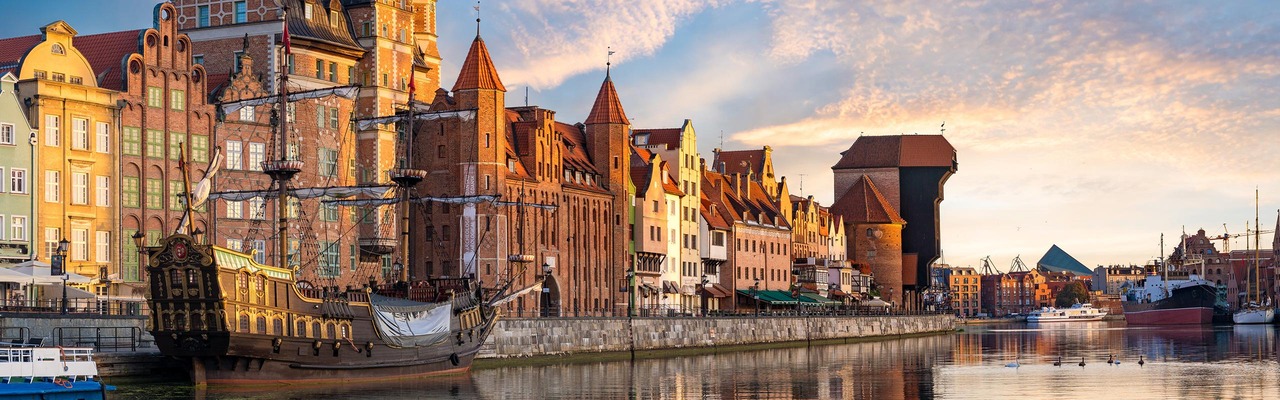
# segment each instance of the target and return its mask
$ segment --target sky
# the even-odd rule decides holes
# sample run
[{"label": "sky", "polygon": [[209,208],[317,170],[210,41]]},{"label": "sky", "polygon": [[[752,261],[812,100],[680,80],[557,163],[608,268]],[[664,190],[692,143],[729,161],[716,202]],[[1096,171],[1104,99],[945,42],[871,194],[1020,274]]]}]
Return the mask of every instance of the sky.
[{"label": "sky", "polygon": [[[633,128],[678,127],[689,118],[698,134],[701,156],[710,159],[714,148],[746,149],[772,146],[776,172],[788,178],[793,194],[813,195],[823,205],[833,202],[831,166],[860,135],[935,134],[942,132],[958,151],[959,171],[947,181],[940,211],[944,262],[977,267],[987,255],[1003,270],[1016,255],[1032,266],[1054,243],[1087,265],[1143,263],[1158,257],[1163,233],[1167,254],[1183,231],[1241,234],[1254,219],[1254,190],[1259,191],[1259,217],[1265,230],[1275,229],[1280,207],[1280,7],[1265,1],[1207,2],[1159,1],[1096,2],[740,0],[514,0],[484,2],[481,31],[508,92],[508,106],[531,104],[555,110],[560,121],[583,121],[603,78],[607,51],[612,48],[612,78]],[[68,1],[65,8],[30,2],[11,3],[0,20],[0,37],[36,34],[41,25],[63,18],[83,35],[147,27],[154,1]],[[474,2],[440,0],[438,22],[444,86],[450,88],[476,30]],[[1246,243],[1238,237],[1230,248],[1243,249]],[[1269,247],[1269,232],[1259,239]]]}]

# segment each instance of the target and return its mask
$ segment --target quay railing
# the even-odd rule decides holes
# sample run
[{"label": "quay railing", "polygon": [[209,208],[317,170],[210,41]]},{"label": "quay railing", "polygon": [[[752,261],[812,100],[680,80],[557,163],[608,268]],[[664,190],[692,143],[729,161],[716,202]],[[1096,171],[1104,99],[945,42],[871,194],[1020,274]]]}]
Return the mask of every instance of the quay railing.
[{"label": "quay railing", "polygon": [[[79,299],[68,299],[66,303],[66,314],[91,314],[125,316],[149,316],[149,309],[146,302],[133,300]],[[63,310],[63,301],[59,299],[26,300],[0,299],[0,312],[19,313],[54,314],[61,314]]]},{"label": "quay railing", "polygon": [[150,347],[143,339],[143,331],[137,327],[105,327],[83,326],[81,327],[55,327],[52,333],[53,345],[65,347],[90,347],[99,352],[137,351],[139,347]]},{"label": "quay railing", "polygon": [[[641,306],[635,308],[631,316],[642,318],[692,318],[715,317],[755,318],[774,317],[793,317],[802,316],[807,317],[890,316],[941,315],[954,313],[941,310],[911,310],[880,307],[849,306],[835,307],[764,308],[742,307],[735,309],[704,309],[700,307],[660,306]],[[521,309],[517,307],[501,308],[502,316],[508,318],[601,318],[628,317],[627,306],[613,308],[581,308]]]}]

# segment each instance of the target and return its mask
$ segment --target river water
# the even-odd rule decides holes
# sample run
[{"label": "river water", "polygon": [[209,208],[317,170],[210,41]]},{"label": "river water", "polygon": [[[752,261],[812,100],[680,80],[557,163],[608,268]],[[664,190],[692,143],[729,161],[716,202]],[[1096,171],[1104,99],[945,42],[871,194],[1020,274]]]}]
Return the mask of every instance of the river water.
[{"label": "river water", "polygon": [[[953,334],[820,346],[745,351],[654,359],[477,369],[466,375],[420,381],[326,387],[201,391],[179,384],[124,384],[107,398],[309,399],[313,398],[410,399],[703,399],[883,399],[916,398],[974,399],[1012,398],[1147,399],[1184,398],[1280,398],[1280,369],[1277,365],[1276,328],[1271,326],[1128,328],[1120,321],[1040,325],[968,325]],[[1112,354],[1120,363],[1106,363]]]}]

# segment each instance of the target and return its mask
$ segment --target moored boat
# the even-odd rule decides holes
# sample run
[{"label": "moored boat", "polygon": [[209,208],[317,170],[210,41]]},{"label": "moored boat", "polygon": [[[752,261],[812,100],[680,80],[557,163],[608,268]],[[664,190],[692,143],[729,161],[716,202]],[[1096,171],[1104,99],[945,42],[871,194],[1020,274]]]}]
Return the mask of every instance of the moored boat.
[{"label": "moored boat", "polygon": [[1212,324],[1218,298],[1218,291],[1215,285],[1192,274],[1186,279],[1165,280],[1159,275],[1148,275],[1142,285],[1130,290],[1122,304],[1126,322],[1131,325],[1159,325]]},{"label": "moored boat", "polygon": [[97,366],[93,359],[93,348],[25,347],[0,347],[0,398],[61,399],[100,399],[105,397],[105,392],[116,388],[99,382]]},{"label": "moored boat", "polygon": [[1084,304],[1075,304],[1069,308],[1060,309],[1052,307],[1046,307],[1031,313],[1027,316],[1027,322],[1032,323],[1092,321],[1097,321],[1102,319],[1108,314],[1104,310],[1093,308],[1092,304],[1086,303]]},{"label": "moored boat", "polygon": [[1236,311],[1233,315],[1233,322],[1237,324],[1269,324],[1273,323],[1275,315],[1273,307],[1267,306],[1254,306]]}]

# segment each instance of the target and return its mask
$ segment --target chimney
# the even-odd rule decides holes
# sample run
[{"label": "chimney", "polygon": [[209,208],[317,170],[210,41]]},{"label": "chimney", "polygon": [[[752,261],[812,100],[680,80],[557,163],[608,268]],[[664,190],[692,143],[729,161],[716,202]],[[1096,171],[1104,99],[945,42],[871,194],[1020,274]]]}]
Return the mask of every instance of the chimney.
[{"label": "chimney", "polygon": [[742,186],[741,181],[742,181],[740,173],[734,173],[733,178],[734,192],[737,197],[742,198]]}]

